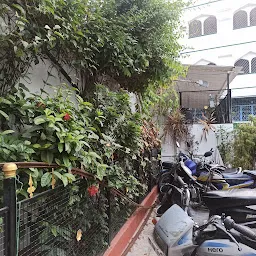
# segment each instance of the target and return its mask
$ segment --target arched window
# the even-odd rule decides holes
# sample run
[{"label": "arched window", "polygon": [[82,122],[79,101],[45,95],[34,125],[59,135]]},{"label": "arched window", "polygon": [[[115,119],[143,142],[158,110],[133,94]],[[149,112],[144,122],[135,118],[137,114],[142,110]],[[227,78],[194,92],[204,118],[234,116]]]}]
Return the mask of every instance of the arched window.
[{"label": "arched window", "polygon": [[236,61],[234,65],[234,66],[243,67],[241,71],[243,71],[243,74],[249,74],[250,71],[249,66],[249,61],[245,59],[240,59]]},{"label": "arched window", "polygon": [[256,57],[254,57],[251,61],[251,73],[256,73]]},{"label": "arched window", "polygon": [[251,10],[250,15],[250,26],[256,26],[256,8],[255,8]]},{"label": "arched window", "polygon": [[217,20],[215,16],[211,16],[207,18],[204,22],[204,35],[216,34],[217,32]]},{"label": "arched window", "polygon": [[241,10],[234,14],[233,19],[233,29],[237,29],[244,28],[248,26],[247,19],[248,19],[246,11]]},{"label": "arched window", "polygon": [[201,21],[197,20],[195,20],[189,23],[189,38],[191,38],[198,37],[202,35],[202,26]]}]

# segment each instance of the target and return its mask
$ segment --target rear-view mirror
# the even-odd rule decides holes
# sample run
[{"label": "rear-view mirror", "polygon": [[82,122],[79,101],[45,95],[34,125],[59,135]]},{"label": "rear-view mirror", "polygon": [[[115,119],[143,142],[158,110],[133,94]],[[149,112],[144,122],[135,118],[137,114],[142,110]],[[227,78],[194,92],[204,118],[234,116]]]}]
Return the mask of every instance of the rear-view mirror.
[{"label": "rear-view mirror", "polygon": [[212,155],[212,153],[213,152],[209,151],[205,153],[204,156],[204,157],[208,157]]}]

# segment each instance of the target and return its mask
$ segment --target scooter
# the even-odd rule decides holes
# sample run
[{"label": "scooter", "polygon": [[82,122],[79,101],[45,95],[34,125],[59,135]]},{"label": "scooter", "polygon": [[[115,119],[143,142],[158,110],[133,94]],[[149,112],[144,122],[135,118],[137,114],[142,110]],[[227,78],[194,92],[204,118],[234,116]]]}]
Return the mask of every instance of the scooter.
[{"label": "scooter", "polygon": [[192,219],[177,205],[173,205],[160,219],[156,224],[154,228],[154,240],[157,245],[153,248],[160,248],[164,255],[169,256],[209,256],[213,255],[232,256],[250,256],[256,255],[256,234],[249,228],[242,225],[236,224],[234,220],[229,217],[215,215],[210,218],[206,224],[200,226],[196,225]]},{"label": "scooter", "polygon": [[195,177],[191,173],[190,169],[181,161],[178,169],[175,170],[172,183],[166,183],[160,188],[160,192],[163,194],[160,206],[157,210],[157,215],[160,216],[174,204],[178,205],[192,217],[197,213],[196,209],[203,205],[205,205],[209,210],[209,216],[225,213],[226,215],[230,215],[237,223],[245,223],[251,226],[256,226],[256,189],[236,189],[225,191],[207,191],[208,188],[199,183]]}]

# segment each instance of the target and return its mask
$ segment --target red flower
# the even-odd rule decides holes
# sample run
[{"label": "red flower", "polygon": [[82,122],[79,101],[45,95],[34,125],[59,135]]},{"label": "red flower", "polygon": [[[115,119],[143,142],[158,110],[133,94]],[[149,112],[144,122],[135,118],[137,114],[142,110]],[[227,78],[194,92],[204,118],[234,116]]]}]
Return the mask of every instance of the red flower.
[{"label": "red flower", "polygon": [[67,113],[66,113],[63,118],[65,121],[69,121],[71,118],[71,116]]},{"label": "red flower", "polygon": [[88,192],[91,197],[97,194],[99,190],[99,188],[97,186],[93,185],[90,186],[90,188],[89,186],[87,190]]}]

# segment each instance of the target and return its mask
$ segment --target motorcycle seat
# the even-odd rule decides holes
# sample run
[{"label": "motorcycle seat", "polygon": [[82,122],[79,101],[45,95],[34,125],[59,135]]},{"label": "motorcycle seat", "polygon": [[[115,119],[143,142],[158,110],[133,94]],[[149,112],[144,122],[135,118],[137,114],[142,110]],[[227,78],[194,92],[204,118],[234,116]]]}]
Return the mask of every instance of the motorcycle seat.
[{"label": "motorcycle seat", "polygon": [[256,178],[256,170],[244,170],[244,173],[249,175],[255,178]]},{"label": "motorcycle seat", "polygon": [[203,200],[206,205],[210,210],[213,209],[232,207],[241,206],[256,205],[256,189],[232,189],[234,190],[230,190],[226,191],[225,190],[219,191],[210,191],[203,194]]},{"label": "motorcycle seat", "polygon": [[166,162],[162,162],[162,167],[168,169],[170,169],[174,167],[174,163],[169,161],[164,161]]},{"label": "motorcycle seat", "polygon": [[237,185],[248,182],[249,181],[253,180],[252,176],[247,174],[243,172],[244,173],[228,174],[224,173],[222,174],[228,184],[231,186]]},{"label": "motorcycle seat", "polygon": [[[226,179],[241,179],[245,180],[246,179],[250,180],[252,178],[244,172],[242,173],[223,173],[223,177]],[[255,175],[256,177],[256,172]]]}]

